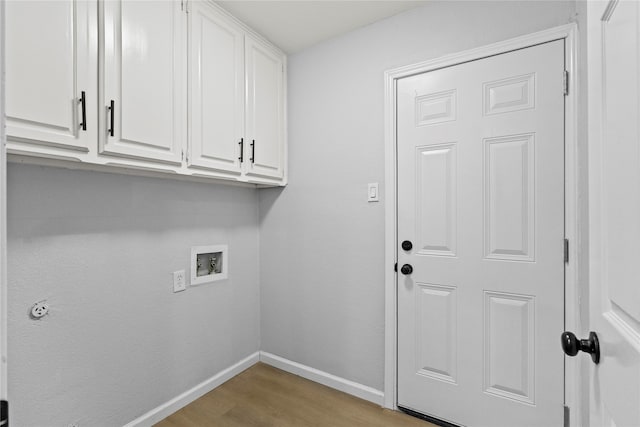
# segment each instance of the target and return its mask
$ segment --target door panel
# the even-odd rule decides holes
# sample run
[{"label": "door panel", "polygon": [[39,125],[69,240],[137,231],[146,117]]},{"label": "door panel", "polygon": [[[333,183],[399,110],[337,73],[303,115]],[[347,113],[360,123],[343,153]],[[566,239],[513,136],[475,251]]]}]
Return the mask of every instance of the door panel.
[{"label": "door panel", "polygon": [[227,21],[207,3],[195,1],[192,5],[189,15],[190,86],[189,91],[191,128],[189,166],[240,173],[242,168],[240,160],[242,144],[238,144],[244,133],[244,35],[240,29]]},{"label": "door panel", "polygon": [[427,255],[455,256],[457,236],[456,231],[456,217],[457,199],[456,188],[457,167],[456,144],[439,144],[431,146],[420,146],[416,148],[416,172],[418,176],[416,194],[416,216],[425,220],[416,222],[416,228],[415,232],[418,254]]},{"label": "door panel", "polygon": [[416,316],[419,320],[417,324],[417,349],[415,370],[418,374],[454,384],[457,380],[457,314],[456,287],[417,283]]},{"label": "door panel", "polygon": [[[186,111],[184,107],[184,58],[186,50],[184,43],[184,23],[185,15],[181,10],[180,2],[166,1],[120,1],[104,1],[104,111],[105,123],[101,140],[101,153],[180,163],[182,155],[181,147],[185,134]],[[109,109],[110,101],[114,101],[114,114]],[[109,131],[113,127],[113,137]]]},{"label": "door panel", "polygon": [[415,247],[407,252],[398,247],[398,265],[413,264],[413,274],[398,277],[398,405],[458,424],[477,426],[550,426],[563,424],[564,382],[563,354],[557,342],[564,325],[564,93],[562,85],[564,68],[564,41],[558,41],[402,79],[398,83],[398,241],[411,240]]},{"label": "door panel", "polygon": [[247,137],[250,153],[248,174],[277,178],[284,178],[284,115],[283,62],[280,56],[250,36],[246,36],[245,50],[247,69]]},{"label": "door panel", "polygon": [[485,327],[484,382],[483,389],[489,394],[530,404],[534,404],[534,386],[535,382],[534,373],[534,354],[535,298],[531,296],[485,291],[484,323]]},{"label": "door panel", "polygon": [[589,9],[589,115],[590,235],[591,329],[598,334],[601,352],[600,364],[592,365],[591,398],[591,426],[640,426],[640,286],[638,286],[640,249],[638,245],[640,237],[640,146],[639,116],[640,112],[640,7],[638,2],[616,2],[589,2]]},{"label": "door panel", "polygon": [[[10,139],[87,151],[97,135],[96,104],[97,100],[97,48],[96,39],[95,2],[66,0],[53,2],[10,1],[6,3],[6,36],[11,42],[6,44],[6,82],[7,134]],[[85,94],[85,113],[87,120],[86,130],[82,131],[82,107],[80,100],[83,90]]]},{"label": "door panel", "polygon": [[535,133],[484,139],[484,206],[485,222],[484,227],[485,257],[489,259],[506,260],[534,261],[535,221],[534,203],[535,167],[534,141]]}]

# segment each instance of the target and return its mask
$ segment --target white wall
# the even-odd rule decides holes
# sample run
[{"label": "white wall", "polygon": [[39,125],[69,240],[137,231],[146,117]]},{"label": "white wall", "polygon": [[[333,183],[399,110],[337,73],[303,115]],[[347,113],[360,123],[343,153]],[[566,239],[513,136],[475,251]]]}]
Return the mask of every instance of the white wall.
[{"label": "white wall", "polygon": [[313,47],[289,58],[289,184],[287,188],[260,191],[261,315],[262,350],[382,390],[384,367],[384,214],[383,203],[366,203],[367,182],[384,182],[383,72],[388,69],[445,55],[570,22],[575,15],[575,3],[557,1],[525,2],[437,1],[424,7],[407,12]]},{"label": "white wall", "polygon": [[[82,427],[121,426],[203,381],[259,349],[258,222],[256,190],[233,187],[11,164],[8,169],[9,383],[12,425],[17,427],[64,426],[76,421]],[[195,287],[173,294],[171,271],[187,269],[191,245],[228,243],[230,280]],[[40,320],[30,320],[28,313],[32,303],[44,299],[50,303],[50,314]]]}]

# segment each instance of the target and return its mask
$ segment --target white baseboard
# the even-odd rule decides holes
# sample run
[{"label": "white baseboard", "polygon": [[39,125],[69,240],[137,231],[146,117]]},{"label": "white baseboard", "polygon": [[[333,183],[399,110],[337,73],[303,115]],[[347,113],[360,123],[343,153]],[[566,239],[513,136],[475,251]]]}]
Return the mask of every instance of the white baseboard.
[{"label": "white baseboard", "polygon": [[155,408],[127,424],[123,427],[149,427],[158,422],[202,396],[255,364],[259,361],[259,352],[256,352],[251,355],[215,375],[167,402]]},{"label": "white baseboard", "polygon": [[310,380],[369,401],[382,406],[384,402],[384,392],[334,375],[281,357],[273,354],[261,351],[260,354],[260,361],[267,364],[288,372]]}]

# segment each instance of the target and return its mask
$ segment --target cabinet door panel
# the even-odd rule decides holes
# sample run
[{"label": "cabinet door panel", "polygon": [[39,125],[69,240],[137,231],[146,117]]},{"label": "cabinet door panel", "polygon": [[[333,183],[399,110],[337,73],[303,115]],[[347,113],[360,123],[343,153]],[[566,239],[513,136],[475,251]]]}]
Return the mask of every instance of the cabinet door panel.
[{"label": "cabinet door panel", "polygon": [[[95,6],[95,2],[66,0],[68,1],[10,1],[6,3],[6,86],[7,132],[9,139],[88,151],[89,143],[96,140],[97,130],[96,109],[97,75]],[[85,96],[86,131],[81,130],[82,110],[79,100],[84,90]]]},{"label": "cabinet door panel", "polygon": [[257,175],[276,178],[284,178],[284,129],[283,60],[278,54],[247,35],[246,39],[247,85],[247,140],[254,147],[249,147],[250,160],[247,175]]},{"label": "cabinet door panel", "polygon": [[242,137],[244,125],[244,36],[242,30],[226,20],[207,3],[199,2],[193,3],[189,16],[189,45],[190,85],[189,89],[190,109],[190,145],[189,166],[240,173],[241,169],[240,156],[240,141]]},{"label": "cabinet door panel", "polygon": [[[184,70],[184,15],[179,2],[167,1],[121,1],[104,2],[105,53],[104,66],[104,104],[105,122],[100,152],[124,156],[179,163],[182,156],[181,149],[186,115],[183,100],[185,75]],[[114,112],[110,112],[109,105],[114,100]]]}]

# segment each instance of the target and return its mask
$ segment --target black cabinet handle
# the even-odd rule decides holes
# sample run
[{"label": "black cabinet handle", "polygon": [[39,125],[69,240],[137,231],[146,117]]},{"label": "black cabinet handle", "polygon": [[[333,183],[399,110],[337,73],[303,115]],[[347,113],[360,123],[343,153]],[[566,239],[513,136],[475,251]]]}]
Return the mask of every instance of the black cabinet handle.
[{"label": "black cabinet handle", "polygon": [[252,164],[255,163],[255,140],[252,140],[252,143],[250,144],[252,148],[252,152],[250,160]]},{"label": "black cabinet handle", "polygon": [[240,147],[240,155],[238,159],[241,162],[239,163],[243,163],[243,157],[244,159],[243,152],[243,139],[242,137],[239,143]]},{"label": "black cabinet handle", "polygon": [[81,112],[82,120],[79,126],[80,130],[86,131],[87,129],[86,116],[86,102],[85,91],[83,91],[82,90],[80,99],[78,101],[81,105]]},{"label": "black cabinet handle", "polygon": [[110,127],[108,130],[109,135],[112,137],[114,136],[114,132],[115,110],[115,104],[114,100],[110,100],[110,105],[108,108],[110,112]]},{"label": "black cabinet handle", "polygon": [[561,342],[563,350],[567,356],[575,356],[580,351],[590,354],[594,363],[598,364],[600,359],[600,350],[599,341],[596,333],[592,331],[589,334],[589,339],[578,340],[574,333],[564,331],[561,336]]}]

